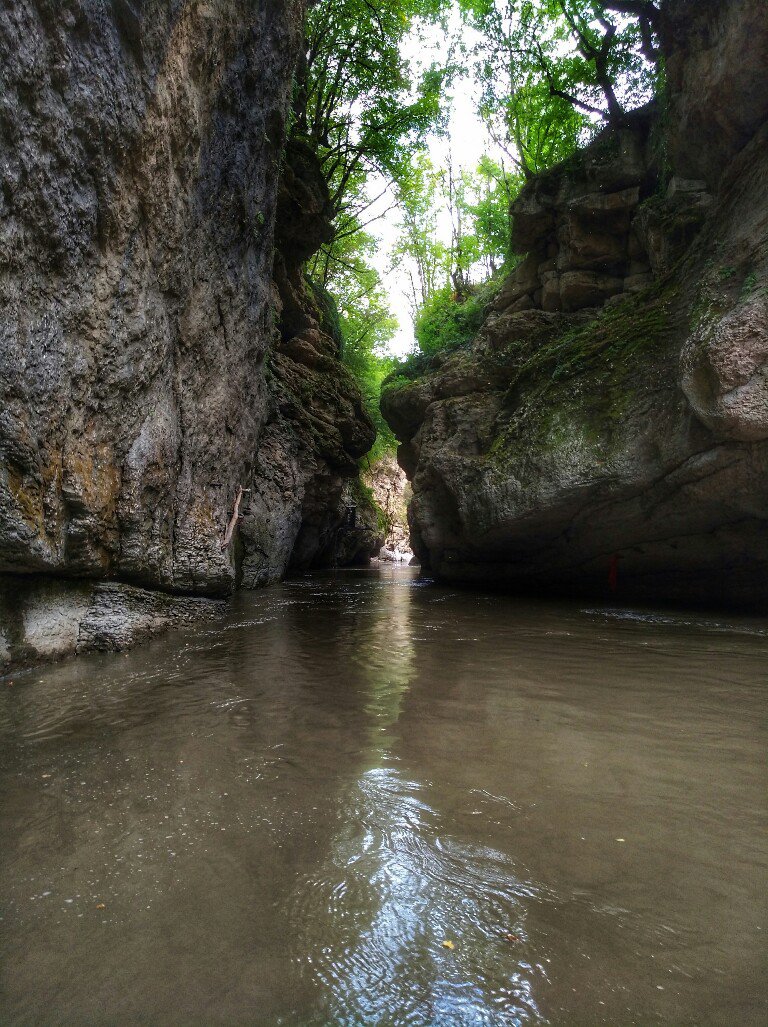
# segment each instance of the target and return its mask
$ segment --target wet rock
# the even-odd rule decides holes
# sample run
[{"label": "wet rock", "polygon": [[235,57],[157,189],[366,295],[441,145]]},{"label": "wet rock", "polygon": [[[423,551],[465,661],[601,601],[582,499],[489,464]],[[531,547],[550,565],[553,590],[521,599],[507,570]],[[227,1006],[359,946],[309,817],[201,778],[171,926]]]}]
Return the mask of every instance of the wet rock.
[{"label": "wet rock", "polygon": [[[405,473],[392,455],[386,453],[363,474],[365,483],[370,487],[376,502],[383,515],[384,537],[381,545],[390,552],[411,557],[407,509],[411,494],[411,489]],[[387,559],[379,552],[379,559]]]},{"label": "wet rock", "polygon": [[171,628],[222,615],[225,609],[224,602],[205,598],[176,596],[109,582],[79,582],[37,577],[0,576],[0,622],[2,626],[0,652],[0,673],[16,665],[41,662],[94,650],[121,651],[146,638]]},{"label": "wet rock", "polygon": [[130,578],[146,586],[223,594],[234,587],[237,567],[218,545],[237,486],[246,483],[265,415],[263,362],[271,343],[271,287],[277,178],[293,64],[300,42],[302,5],[232,3],[115,5],[104,12],[91,5],[67,4],[64,9],[20,0],[0,15],[3,118],[2,218],[6,235],[0,289],[5,316],[0,331],[0,392],[5,415],[0,423],[0,570]]}]

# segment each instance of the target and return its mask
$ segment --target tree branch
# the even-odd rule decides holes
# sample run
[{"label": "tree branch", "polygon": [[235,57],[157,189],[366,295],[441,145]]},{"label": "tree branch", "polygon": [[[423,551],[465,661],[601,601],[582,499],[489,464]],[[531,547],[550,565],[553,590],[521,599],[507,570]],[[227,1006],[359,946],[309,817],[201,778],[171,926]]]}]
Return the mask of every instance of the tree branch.
[{"label": "tree branch", "polygon": [[220,547],[222,551],[228,548],[232,540],[235,529],[241,516],[239,512],[240,505],[244,494],[250,492],[250,489],[244,489],[240,485],[235,502],[232,516],[229,522],[222,542]]}]

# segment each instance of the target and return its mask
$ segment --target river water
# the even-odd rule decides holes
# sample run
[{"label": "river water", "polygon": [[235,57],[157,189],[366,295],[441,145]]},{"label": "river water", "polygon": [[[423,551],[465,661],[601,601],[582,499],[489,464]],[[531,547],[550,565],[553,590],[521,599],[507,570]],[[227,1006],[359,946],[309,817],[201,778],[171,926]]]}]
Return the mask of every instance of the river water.
[{"label": "river water", "polygon": [[127,654],[91,656],[0,681],[0,1024],[257,1024],[276,1025],[749,1024],[766,1023],[766,691],[768,684],[768,624],[718,614],[654,614],[582,604],[531,602],[434,586],[406,568],[309,575],[235,600],[225,622],[174,633]]}]

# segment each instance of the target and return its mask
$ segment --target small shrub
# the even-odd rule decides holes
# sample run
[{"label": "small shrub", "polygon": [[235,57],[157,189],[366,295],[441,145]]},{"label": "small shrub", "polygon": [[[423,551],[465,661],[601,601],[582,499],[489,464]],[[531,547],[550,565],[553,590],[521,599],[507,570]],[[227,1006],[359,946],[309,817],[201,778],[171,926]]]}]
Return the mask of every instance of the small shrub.
[{"label": "small shrub", "polygon": [[506,273],[505,269],[479,287],[463,302],[458,301],[449,285],[434,293],[418,314],[415,324],[415,333],[420,352],[429,356],[439,351],[455,349],[470,343],[478,333],[485,317],[486,308],[498,291]]}]

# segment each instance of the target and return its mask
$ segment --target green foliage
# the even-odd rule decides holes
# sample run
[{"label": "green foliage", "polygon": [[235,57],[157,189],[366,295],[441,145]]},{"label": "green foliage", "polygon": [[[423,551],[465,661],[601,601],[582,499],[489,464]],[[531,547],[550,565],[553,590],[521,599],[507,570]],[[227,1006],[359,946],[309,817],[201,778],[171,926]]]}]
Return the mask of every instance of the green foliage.
[{"label": "green foliage", "polygon": [[486,310],[500,285],[502,274],[473,291],[464,301],[459,301],[448,285],[434,293],[420,311],[415,323],[415,333],[420,352],[430,356],[440,351],[456,349],[469,343],[475,338],[483,322]]},{"label": "green foliage", "polygon": [[[493,277],[510,257],[509,205],[522,184],[522,177],[508,173],[500,164],[484,155],[474,173],[464,170],[455,175],[451,166],[437,170],[427,156],[419,155],[414,161],[408,175],[398,182],[398,198],[401,214],[399,240],[393,252],[393,262],[408,279],[408,295],[414,322],[418,321],[437,293],[454,294],[460,304],[471,301],[474,290],[473,279]],[[451,223],[451,242],[445,244],[438,236],[438,223],[442,217]]]},{"label": "green foliage", "polygon": [[318,155],[331,188],[334,217],[344,211],[362,212],[354,200],[361,196],[360,182],[373,170],[388,178],[396,177],[401,167],[408,162],[413,150],[438,120],[442,72],[431,67],[418,82],[413,80],[411,70],[402,53],[402,41],[420,21],[436,20],[447,7],[449,0],[320,0],[308,13],[306,27],[306,59],[297,75],[292,126],[293,133],[305,139]]},{"label": "green foliage", "polygon": [[479,258],[488,274],[492,276],[510,260],[510,227],[509,206],[525,182],[520,174],[510,174],[502,165],[485,155],[480,162],[473,180],[473,184],[477,199],[467,202],[467,210],[473,222],[473,227],[476,238]]},{"label": "green foliage", "polygon": [[657,37],[659,12],[650,0],[458,0],[464,17],[481,35],[473,51],[475,71],[482,88],[481,111],[491,133],[526,177],[535,174],[568,157],[600,122],[621,123],[625,110],[639,106],[653,96],[659,87]]},{"label": "green foliage", "polygon": [[450,286],[446,285],[431,296],[420,311],[415,322],[415,333],[420,352],[427,354],[433,354],[441,350],[451,350],[468,343],[474,337],[482,322],[482,309],[474,295],[463,302],[458,302]]},{"label": "green foliage", "polygon": [[413,158],[423,146],[427,134],[439,123],[443,71],[433,65],[417,80],[403,54],[403,39],[421,25],[439,19],[450,5],[450,0],[320,0],[308,13],[306,25],[306,57],[296,76],[291,127],[292,135],[303,140],[316,153],[329,186],[334,237],[310,262],[307,273],[323,294],[334,297],[341,357],[358,382],[368,411],[379,431],[371,458],[395,447],[395,441],[379,410],[380,386],[396,362],[386,355],[386,348],[397,330],[377,271],[371,266],[375,243],[365,229],[382,214],[371,213],[380,197],[371,197],[370,181],[408,183],[417,165]]},{"label": "green foliage", "polygon": [[362,393],[366,410],[377,428],[377,439],[372,451],[372,458],[395,448],[396,443],[379,410],[379,399],[381,383],[396,362],[386,354],[387,346],[397,331],[398,322],[391,314],[379,274],[369,263],[375,247],[375,239],[359,229],[325,247],[309,262],[308,273],[318,307],[322,312],[325,329],[337,339],[342,359],[355,378]]},{"label": "green foliage", "polygon": [[437,238],[438,216],[442,200],[441,175],[426,155],[417,153],[409,167],[398,179],[396,191],[400,213],[400,229],[398,241],[392,252],[393,265],[399,266],[408,278],[408,296],[413,317],[446,278],[448,263],[447,247]]}]

